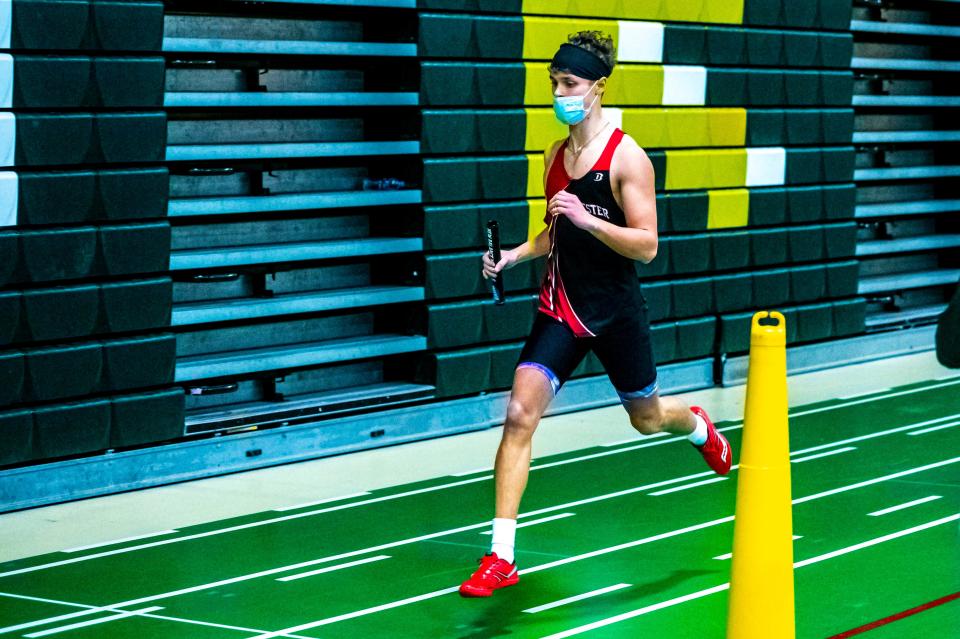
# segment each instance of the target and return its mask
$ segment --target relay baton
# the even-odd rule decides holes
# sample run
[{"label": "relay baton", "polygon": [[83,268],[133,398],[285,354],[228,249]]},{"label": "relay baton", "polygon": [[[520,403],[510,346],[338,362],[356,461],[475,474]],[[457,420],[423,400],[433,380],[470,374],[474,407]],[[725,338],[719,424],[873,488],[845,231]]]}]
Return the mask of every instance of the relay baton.
[{"label": "relay baton", "polygon": [[[498,264],[501,258],[500,240],[498,222],[495,220],[490,220],[487,224],[486,232],[487,236],[487,244],[488,252],[494,265]],[[500,305],[504,304],[504,296],[502,276],[502,272],[494,275],[492,280],[493,288],[492,293],[495,304]]]}]

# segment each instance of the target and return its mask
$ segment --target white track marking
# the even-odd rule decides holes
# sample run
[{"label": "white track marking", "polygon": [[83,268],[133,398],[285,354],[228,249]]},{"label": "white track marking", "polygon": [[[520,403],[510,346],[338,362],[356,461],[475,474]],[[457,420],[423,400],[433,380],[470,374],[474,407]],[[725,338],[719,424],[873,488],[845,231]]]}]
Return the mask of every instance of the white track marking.
[{"label": "white track marking", "polygon": [[626,588],[631,587],[631,584],[623,583],[587,592],[582,594],[569,597],[545,604],[524,610],[522,612],[533,614],[561,606]]},{"label": "white track marking", "polygon": [[180,532],[178,530],[172,529],[171,530],[167,530],[130,537],[72,548],[62,550],[61,552],[68,553],[72,553],[91,549],[105,546],[139,540],[164,535]]},{"label": "white track marking", "polygon": [[[482,523],[416,537],[280,568],[272,569],[170,592],[140,598],[107,606],[103,609],[131,606],[181,595],[290,570],[299,567],[371,552],[457,532],[489,526],[489,522]],[[526,574],[605,554],[733,521],[733,515],[672,531],[532,567],[521,571],[520,574]],[[257,637],[262,639],[287,635],[305,629],[388,609],[457,591],[458,587],[452,587],[367,609],[267,634]],[[842,487],[794,500],[795,504],[816,499],[861,487],[958,462],[958,457]],[[539,510],[557,510],[569,507],[574,504],[565,504]],[[626,491],[619,491],[602,497],[608,498],[620,495]],[[597,498],[591,498],[583,501],[597,501]],[[525,513],[522,517],[533,513]]]},{"label": "white track marking", "polygon": [[337,571],[342,569],[391,558],[387,555],[378,555],[376,556],[323,568],[293,575],[277,578],[276,581],[285,582],[293,581],[312,576],[329,572]]},{"label": "white track marking", "polygon": [[880,510],[868,513],[869,516],[880,516],[925,503],[937,500],[942,497],[938,495],[932,495],[927,497],[915,500]]},{"label": "white track marking", "polygon": [[800,463],[812,460],[856,450],[856,447],[849,446],[842,448],[830,450],[812,455],[791,460],[791,463]]},{"label": "white track marking", "polygon": [[887,388],[877,389],[867,392],[849,395],[841,396],[836,399],[841,401],[845,401],[862,398],[871,395],[880,394],[888,392],[893,389],[889,387]]},{"label": "white track marking", "polygon": [[96,619],[79,622],[65,626],[57,627],[24,635],[26,637],[31,639],[50,635],[85,627],[96,625],[155,611],[163,608],[159,606],[153,606],[132,611],[125,611],[109,616]]},{"label": "white track marking", "polygon": [[[533,525],[535,525],[569,517],[574,516],[576,513],[562,513],[560,514],[539,519],[517,524],[516,528],[521,528]],[[492,531],[488,530],[489,531],[483,531],[479,534],[488,535],[492,535]]]},{"label": "white track marking", "polygon": [[728,477],[716,477],[689,484],[683,485],[650,493],[651,496],[660,496],[662,495],[689,489],[708,484],[717,483],[715,482],[725,481]]},{"label": "white track marking", "polygon": [[816,563],[888,541],[954,521],[960,520],[960,514],[955,514],[946,517],[882,536],[851,546],[826,553],[818,556],[803,560],[794,563],[794,567],[797,568]]},{"label": "white track marking", "polygon": [[953,419],[960,416],[960,414],[956,414],[934,419],[885,430],[872,432],[868,434],[845,439],[821,445],[810,447],[796,451],[790,452],[790,456],[807,454],[816,451],[832,448],[836,446],[867,440],[899,432],[907,431],[918,427]]},{"label": "white track marking", "polygon": [[465,476],[477,473],[484,472],[489,472],[493,471],[493,467],[488,466],[484,467],[452,474],[449,476],[460,477]]},{"label": "white track marking", "polygon": [[[179,542],[208,537],[281,522],[400,498],[459,486],[492,479],[492,474],[455,482],[427,487],[326,508],[287,515],[169,539],[132,546],[14,570],[0,573],[1,578],[70,564]],[[790,414],[791,418],[842,408],[852,405],[936,389],[942,387],[960,384],[960,376],[952,381],[898,392],[842,404],[833,405]],[[616,454],[650,446],[676,441],[688,441],[686,437],[677,437],[623,448],[540,466],[532,466],[531,470],[612,454]],[[796,452],[804,452],[873,437],[880,436],[881,432]],[[742,428],[742,424],[718,428],[722,432]],[[956,418],[957,414],[933,422]],[[895,432],[896,428],[885,432]]]},{"label": "white track marking", "polygon": [[301,504],[282,507],[273,509],[276,512],[283,512],[296,509],[324,504],[358,497],[370,495],[372,493],[366,492],[360,492],[353,494],[319,500]]},{"label": "white track marking", "polygon": [[847,486],[829,490],[793,500],[794,505],[851,490],[912,474],[955,463],[960,462],[960,457],[957,457],[945,460],[910,469],[868,480]]},{"label": "white track marking", "polygon": [[[125,611],[58,600],[23,595],[4,592],[0,592],[0,597],[5,597],[86,609],[76,613],[72,613],[53,618],[42,620],[38,622],[30,622],[0,629],[0,635],[13,631],[37,626],[63,619],[74,618],[78,616],[91,614],[102,611],[121,612]],[[266,630],[235,626],[149,613],[141,613],[136,616],[188,624],[213,627],[230,630],[235,630],[247,633],[264,633]],[[291,634],[283,636],[289,639],[312,639],[298,635]]]},{"label": "white track marking", "polygon": [[[665,608],[714,594],[729,589],[730,585],[729,582],[671,599],[618,615],[547,636],[540,639],[563,639],[626,620],[641,616]],[[874,539],[795,563],[793,567],[797,568],[816,563],[871,546],[960,519],[960,514],[958,514]]]},{"label": "white track marking", "polygon": [[909,432],[906,434],[912,436],[924,434],[948,428],[955,427],[960,425],[960,421],[955,421],[957,422],[952,422],[915,431]]},{"label": "white track marking", "polygon": [[649,439],[662,437],[670,435],[670,433],[665,431],[646,436],[640,435],[627,439],[601,444],[601,447],[613,447],[626,444],[631,444],[641,442]]}]

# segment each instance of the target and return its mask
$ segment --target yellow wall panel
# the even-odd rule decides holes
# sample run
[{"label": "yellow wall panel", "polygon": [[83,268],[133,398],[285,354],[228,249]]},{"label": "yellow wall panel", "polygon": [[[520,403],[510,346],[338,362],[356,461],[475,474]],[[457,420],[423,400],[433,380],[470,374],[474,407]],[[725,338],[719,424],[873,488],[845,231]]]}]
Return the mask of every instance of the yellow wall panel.
[{"label": "yellow wall panel", "polygon": [[546,149],[556,140],[566,138],[568,133],[568,127],[558,121],[552,109],[536,108],[527,108],[526,113],[526,125],[525,150],[532,151],[542,151]]},{"label": "yellow wall panel", "polygon": [[525,62],[525,94],[524,104],[532,106],[552,106],[553,100],[552,88],[550,82],[550,77],[547,68],[547,63],[542,62]]},{"label": "yellow wall panel", "polygon": [[747,112],[745,108],[715,108],[705,110],[708,114],[709,142],[710,146],[744,146],[746,142]]},{"label": "yellow wall panel", "polygon": [[698,147],[711,146],[709,135],[708,113],[706,109],[698,108],[672,108],[665,110],[664,124],[667,133],[666,138],[667,142],[666,146],[673,147]]},{"label": "yellow wall panel", "polygon": [[610,20],[581,20],[565,18],[548,18],[538,17],[524,17],[523,60],[542,59],[551,60],[561,44],[567,42],[569,35],[584,30],[599,30],[613,37],[615,43],[619,41],[618,22]]},{"label": "yellow wall panel", "polygon": [[543,153],[537,154],[528,154],[528,176],[527,197],[544,197],[543,178],[544,180],[544,168]]},{"label": "yellow wall panel", "polygon": [[725,189],[708,191],[708,220],[707,229],[746,227],[748,223],[749,207],[749,189]]},{"label": "yellow wall panel", "polygon": [[665,189],[670,190],[716,188],[744,186],[746,177],[746,149],[698,149],[690,150],[666,151],[667,164],[665,183]]},{"label": "yellow wall panel", "polygon": [[531,240],[547,227],[543,220],[545,213],[546,201],[543,199],[531,199],[527,201],[528,203],[528,234],[527,239]]},{"label": "yellow wall panel", "polygon": [[663,67],[659,65],[619,65],[612,74],[607,84],[606,95],[604,99],[604,104],[614,106],[645,105],[662,105],[663,91]]},{"label": "yellow wall panel", "polygon": [[521,12],[525,14],[539,14],[562,17],[567,16],[596,16],[620,19],[663,20],[733,24],[743,24],[744,0],[523,0]]},{"label": "yellow wall panel", "polygon": [[639,146],[646,148],[662,148],[666,146],[665,109],[659,108],[651,108],[647,109],[624,109],[623,114],[623,120],[622,129],[632,137]]}]

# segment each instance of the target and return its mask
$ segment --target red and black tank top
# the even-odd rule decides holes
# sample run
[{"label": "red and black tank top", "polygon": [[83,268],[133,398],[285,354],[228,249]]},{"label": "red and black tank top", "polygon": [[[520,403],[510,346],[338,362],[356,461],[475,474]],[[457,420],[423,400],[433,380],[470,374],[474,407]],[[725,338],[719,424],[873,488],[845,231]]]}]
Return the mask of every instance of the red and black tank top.
[{"label": "red and black tank top", "polygon": [[[546,269],[540,290],[539,311],[569,325],[577,337],[599,335],[625,321],[636,317],[644,304],[634,261],[618,253],[586,231],[578,228],[564,215],[554,216],[547,211],[544,221],[549,225],[550,245]],[[546,197],[548,202],[558,191],[563,190],[578,196],[588,212],[615,225],[627,227],[625,215],[613,196],[610,179],[610,166],[613,154],[625,133],[616,127],[595,165],[582,177],[572,180],[564,168],[563,159],[567,141],[563,142],[552,162],[547,176]]]}]

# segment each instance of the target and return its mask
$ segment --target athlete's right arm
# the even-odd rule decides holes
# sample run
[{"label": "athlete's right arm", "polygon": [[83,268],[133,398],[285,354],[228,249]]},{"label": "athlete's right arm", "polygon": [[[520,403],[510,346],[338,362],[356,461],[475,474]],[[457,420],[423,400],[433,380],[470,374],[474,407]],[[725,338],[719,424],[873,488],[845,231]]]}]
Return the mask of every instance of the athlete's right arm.
[{"label": "athlete's right arm", "polygon": [[[494,265],[488,253],[483,254],[483,277],[488,279],[500,271],[508,269],[516,264],[540,257],[547,254],[550,249],[550,242],[549,227],[545,228],[533,238],[513,249],[502,252],[500,262]],[[560,140],[555,142],[544,151],[544,189],[546,189],[546,177],[554,156],[562,141]]]}]

